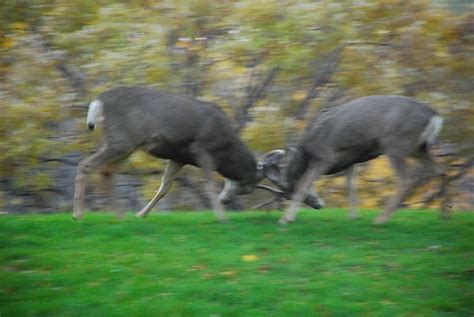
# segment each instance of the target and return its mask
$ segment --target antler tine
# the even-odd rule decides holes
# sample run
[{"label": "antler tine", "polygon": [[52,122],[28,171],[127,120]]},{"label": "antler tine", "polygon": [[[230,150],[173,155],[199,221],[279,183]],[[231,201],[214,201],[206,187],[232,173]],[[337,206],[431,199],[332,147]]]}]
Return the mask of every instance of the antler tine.
[{"label": "antler tine", "polygon": [[257,184],[256,187],[257,188],[265,190],[270,192],[276,195],[281,196],[285,196],[286,194],[285,192],[278,189],[274,188],[273,187],[261,184]]},{"label": "antler tine", "polygon": [[250,207],[250,209],[258,209],[267,205],[269,205],[274,202],[279,200],[281,198],[275,196],[270,199],[261,203],[256,204]]}]

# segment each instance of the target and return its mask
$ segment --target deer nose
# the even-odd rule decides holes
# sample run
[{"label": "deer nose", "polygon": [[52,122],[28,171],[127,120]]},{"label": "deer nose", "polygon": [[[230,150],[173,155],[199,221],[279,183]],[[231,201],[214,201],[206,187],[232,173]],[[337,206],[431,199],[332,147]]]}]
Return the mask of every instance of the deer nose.
[{"label": "deer nose", "polygon": [[93,123],[88,123],[88,126],[89,130],[92,130],[90,131],[94,130],[95,126],[95,124]]}]

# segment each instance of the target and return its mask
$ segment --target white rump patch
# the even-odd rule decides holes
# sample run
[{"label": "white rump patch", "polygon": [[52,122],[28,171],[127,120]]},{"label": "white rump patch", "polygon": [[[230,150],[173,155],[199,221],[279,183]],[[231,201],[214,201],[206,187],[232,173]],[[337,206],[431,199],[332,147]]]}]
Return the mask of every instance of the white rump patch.
[{"label": "white rump patch", "polygon": [[434,143],[442,128],[444,119],[440,116],[437,115],[432,117],[429,123],[424,130],[420,136],[420,140],[419,138],[420,143],[426,142],[429,146],[430,145]]},{"label": "white rump patch", "polygon": [[89,129],[93,130],[97,124],[103,120],[103,104],[99,99],[92,101],[89,107],[87,117],[87,125]]}]

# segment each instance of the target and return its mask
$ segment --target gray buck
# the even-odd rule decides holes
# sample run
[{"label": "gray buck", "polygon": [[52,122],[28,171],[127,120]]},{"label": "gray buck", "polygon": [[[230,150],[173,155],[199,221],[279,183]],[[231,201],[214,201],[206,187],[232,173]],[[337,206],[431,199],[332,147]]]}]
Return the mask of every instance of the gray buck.
[{"label": "gray buck", "polygon": [[[381,155],[387,156],[398,177],[398,191],[387,203],[383,212],[373,221],[377,224],[385,223],[413,189],[416,181],[409,171],[407,164],[407,158],[414,158],[427,167],[432,176],[445,176],[445,169],[432,159],[428,151],[442,128],[443,120],[430,106],[407,97],[399,96],[367,96],[321,112],[308,126],[305,134],[295,148],[289,151],[275,150],[264,155],[259,163],[264,175],[283,190],[292,200],[279,222],[285,224],[295,220],[301,202],[308,196],[317,197],[312,191],[312,183],[321,176],[344,172],[348,174],[350,187],[352,183],[353,165],[371,160]],[[349,190],[350,199],[353,205],[355,201],[351,187]]]},{"label": "gray buck", "polygon": [[[152,199],[136,216],[145,217],[157,202],[169,191],[173,179],[183,166],[189,164],[201,168],[205,176],[205,186],[218,219],[225,220],[222,202],[227,202],[237,195],[248,193],[254,189],[258,178],[254,156],[238,137],[226,115],[218,106],[179,95],[161,92],[149,87],[118,87],[105,92],[90,104],[87,119],[88,129],[93,130],[99,121],[103,126],[104,134],[103,144],[97,152],[80,162],[75,181],[75,189],[73,219],[81,218],[83,214],[86,176],[95,171],[99,171],[103,176],[112,207],[116,207],[113,192],[113,177],[120,164],[136,150],[141,149],[156,157],[168,160],[159,189]],[[213,179],[212,171],[217,171],[226,178],[226,185],[218,197],[216,190],[216,185]]]}]

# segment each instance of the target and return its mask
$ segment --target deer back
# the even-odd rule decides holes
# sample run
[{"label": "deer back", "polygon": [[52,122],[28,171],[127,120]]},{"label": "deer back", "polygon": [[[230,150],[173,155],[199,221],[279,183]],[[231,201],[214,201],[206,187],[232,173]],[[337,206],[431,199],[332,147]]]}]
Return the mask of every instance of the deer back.
[{"label": "deer back", "polygon": [[230,121],[222,110],[215,104],[201,101],[184,96],[158,91],[150,87],[133,86],[129,87],[118,87],[103,93],[98,98],[103,104],[104,128],[108,143],[131,145],[135,148],[141,148],[153,155],[160,158],[169,159],[186,164],[196,165],[195,156],[190,145],[196,146],[212,155],[216,168],[223,176],[237,180],[246,177],[250,178],[255,177],[256,169],[256,162],[251,152],[239,138]]},{"label": "deer back", "polygon": [[397,155],[405,157],[415,154],[418,148],[423,145],[424,138],[422,136],[431,119],[438,114],[432,108],[425,104],[404,96],[380,96],[363,97],[319,113],[309,125],[297,148],[299,153],[293,157],[288,164],[286,177],[289,181],[290,189],[294,186],[293,180],[298,180],[310,162],[316,162],[320,161],[329,162],[331,166],[327,174],[337,173],[354,164],[370,160],[382,154]]}]

